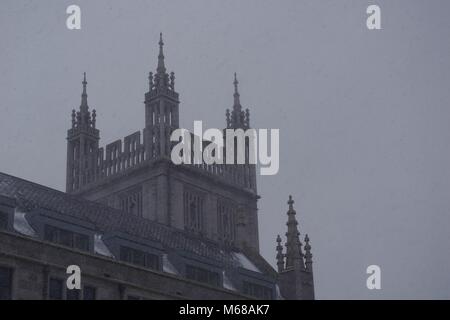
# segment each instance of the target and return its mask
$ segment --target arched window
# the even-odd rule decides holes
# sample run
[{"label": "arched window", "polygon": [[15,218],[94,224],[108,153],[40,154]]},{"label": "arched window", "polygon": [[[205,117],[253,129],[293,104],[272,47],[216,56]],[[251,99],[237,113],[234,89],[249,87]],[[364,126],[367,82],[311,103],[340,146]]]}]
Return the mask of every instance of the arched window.
[{"label": "arched window", "polygon": [[196,233],[202,233],[204,224],[203,217],[203,197],[201,194],[194,191],[187,190],[183,192],[184,214],[184,229]]}]

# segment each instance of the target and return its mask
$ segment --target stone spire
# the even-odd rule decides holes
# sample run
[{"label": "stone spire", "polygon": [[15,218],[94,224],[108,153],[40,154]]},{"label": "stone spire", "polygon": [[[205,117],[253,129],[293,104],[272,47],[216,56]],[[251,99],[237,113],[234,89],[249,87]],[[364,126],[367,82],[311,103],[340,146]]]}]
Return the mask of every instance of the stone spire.
[{"label": "stone spire", "polygon": [[82,80],[83,89],[81,97],[82,97],[81,101],[80,110],[82,111],[86,111],[88,110],[87,93],[87,85],[86,76],[86,72],[84,72],[83,75],[83,82]]},{"label": "stone spire", "polygon": [[158,62],[155,76],[151,73],[149,73],[149,91],[153,91],[153,89],[162,89],[161,93],[167,89],[174,91],[174,86],[175,76],[173,72],[169,75],[166,70],[165,64],[165,60],[163,48],[164,44],[162,36],[162,33],[160,33],[159,47]]},{"label": "stone spire", "polygon": [[238,74],[234,73],[234,82],[233,80],[234,88],[234,100],[233,107],[231,113],[231,117],[230,122],[228,119],[229,109],[227,109],[227,128],[231,128],[238,129],[236,128],[249,129],[249,110],[247,109],[245,113],[243,110],[240,101],[240,96],[238,88],[239,83],[237,79],[237,75]]},{"label": "stone spire", "polygon": [[287,224],[288,230],[286,234],[287,239],[286,244],[286,269],[291,268],[297,269],[298,266],[303,271],[305,267],[304,264],[303,255],[301,247],[302,245],[299,238],[300,234],[297,227],[298,223],[296,219],[296,212],[293,207],[294,201],[290,194],[288,203],[289,209],[287,213],[288,217],[288,221]]},{"label": "stone spire", "polygon": [[237,79],[237,75],[238,74],[234,73],[234,83],[233,81],[234,87],[234,100],[233,109],[231,115],[233,126],[235,128],[242,128],[243,126],[243,116],[242,107],[240,101],[240,95],[238,89],[238,85],[239,83]]},{"label": "stone spire", "polygon": [[234,76],[234,83],[233,81],[234,87],[234,101],[233,110],[235,110],[239,112],[243,109],[242,108],[240,104],[240,95],[238,89],[238,85],[239,83],[237,79],[237,75],[235,71]]},{"label": "stone spire", "polygon": [[307,233],[305,236],[304,242],[305,240],[305,265],[306,271],[311,272],[312,272],[312,260],[313,254],[312,256],[311,252],[310,240]]},{"label": "stone spire", "polygon": [[[296,219],[296,212],[294,209],[294,201],[290,195],[288,203],[289,207],[287,214],[288,215],[286,240],[285,266],[284,270],[278,274],[279,280],[280,292],[285,299],[313,300],[315,298],[314,291],[314,283],[312,267],[312,259],[311,248],[308,235],[305,236],[305,256],[302,252],[302,245],[300,241],[300,234],[298,230],[298,223]],[[277,257],[277,266],[280,260]],[[280,271],[280,266],[278,268]]]},{"label": "stone spire", "polygon": [[72,128],[84,129],[85,130],[91,128],[95,129],[95,110],[93,110],[92,115],[89,109],[87,98],[88,97],[87,92],[87,87],[86,72],[84,72],[83,75],[82,87],[81,102],[80,106],[79,111],[72,110]]},{"label": "stone spire", "polygon": [[276,239],[277,244],[276,249],[277,253],[276,257],[278,270],[279,273],[283,271],[284,269],[284,261],[283,248],[281,244],[281,240],[282,242],[280,235],[278,235]]},{"label": "stone spire", "polygon": [[160,33],[159,50],[158,60],[157,73],[160,74],[165,74],[166,72],[166,70],[164,60],[164,55],[163,51],[164,41],[163,43],[162,33]]}]

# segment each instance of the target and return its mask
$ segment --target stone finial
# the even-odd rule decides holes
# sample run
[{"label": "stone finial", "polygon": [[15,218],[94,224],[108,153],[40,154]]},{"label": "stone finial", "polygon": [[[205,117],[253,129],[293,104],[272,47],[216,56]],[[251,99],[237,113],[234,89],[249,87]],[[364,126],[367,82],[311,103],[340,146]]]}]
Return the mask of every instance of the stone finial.
[{"label": "stone finial", "polygon": [[276,257],[278,270],[279,273],[283,271],[284,269],[284,260],[283,247],[281,244],[281,240],[282,242],[280,235],[278,235],[276,239],[277,244],[276,249],[277,253]]},{"label": "stone finial", "polygon": [[249,128],[250,126],[250,113],[248,107],[245,111],[245,124],[246,128]]},{"label": "stone finial", "polygon": [[97,110],[93,109],[92,114],[92,126],[95,130],[96,124],[96,111]]},{"label": "stone finial", "polygon": [[153,73],[151,72],[149,72],[148,81],[149,79],[149,91],[151,91],[152,90],[154,85],[153,80]]},{"label": "stone finial", "polygon": [[292,197],[292,195],[289,195],[289,199],[287,203],[288,203],[289,207],[289,211],[294,211],[293,205],[295,202]]},{"label": "stone finial", "polygon": [[170,75],[170,86],[172,90],[175,90],[175,77],[174,72],[171,72]]},{"label": "stone finial", "polygon": [[76,112],[74,108],[72,111],[71,118],[72,116],[72,128],[75,128],[76,126]]},{"label": "stone finial", "polygon": [[306,234],[304,239],[305,243],[304,250],[305,248],[305,263],[306,271],[312,272],[312,259],[313,255],[311,253],[311,249],[310,240],[308,236],[308,234]]}]

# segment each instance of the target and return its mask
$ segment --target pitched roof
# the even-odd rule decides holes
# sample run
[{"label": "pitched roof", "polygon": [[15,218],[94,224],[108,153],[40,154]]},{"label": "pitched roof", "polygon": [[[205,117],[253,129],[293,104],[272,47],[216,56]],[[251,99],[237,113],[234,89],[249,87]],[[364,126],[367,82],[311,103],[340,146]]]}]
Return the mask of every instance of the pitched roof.
[{"label": "pitched roof", "polygon": [[[99,233],[120,232],[136,237],[153,241],[160,243],[166,249],[188,252],[208,259],[212,259],[225,265],[239,267],[239,263],[232,254],[241,250],[232,248],[202,237],[165,225],[115,209],[99,203],[87,200],[78,196],[71,195],[51,188],[0,172],[0,195],[15,198],[18,206],[23,210],[30,211],[37,208],[45,209],[88,222],[93,224]],[[266,274],[273,276],[276,274],[273,268],[257,253],[247,248],[244,253]]]}]

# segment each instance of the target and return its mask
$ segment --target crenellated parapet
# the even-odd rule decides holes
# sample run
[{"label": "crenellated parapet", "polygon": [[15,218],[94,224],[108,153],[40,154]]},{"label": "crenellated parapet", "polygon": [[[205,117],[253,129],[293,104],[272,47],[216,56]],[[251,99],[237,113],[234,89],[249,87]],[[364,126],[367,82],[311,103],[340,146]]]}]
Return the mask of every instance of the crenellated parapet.
[{"label": "crenellated parapet", "polygon": [[145,161],[145,150],[144,146],[141,142],[141,132],[138,131],[120,140],[115,141],[109,144],[104,148],[99,148],[87,155],[88,159],[86,168],[84,174],[84,181],[88,184],[101,181],[102,180],[119,174],[143,164]]},{"label": "crenellated parapet", "polygon": [[[147,157],[145,146],[141,140],[141,132],[137,131],[121,140],[117,140],[105,146],[94,150],[86,155],[85,165],[80,182],[77,188],[72,189],[73,192],[81,191],[86,187],[96,183],[100,183],[120,174],[125,174],[140,167],[159,160],[172,161],[166,157],[154,156],[150,158]],[[194,173],[203,175],[227,184],[246,189],[256,191],[256,185],[252,177],[253,165],[237,165],[215,164],[182,164],[177,166]],[[153,149],[157,148],[154,143]]]}]

